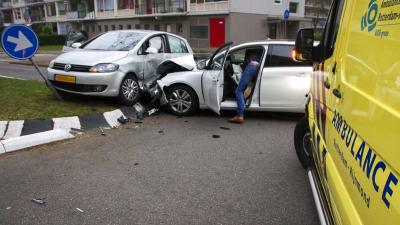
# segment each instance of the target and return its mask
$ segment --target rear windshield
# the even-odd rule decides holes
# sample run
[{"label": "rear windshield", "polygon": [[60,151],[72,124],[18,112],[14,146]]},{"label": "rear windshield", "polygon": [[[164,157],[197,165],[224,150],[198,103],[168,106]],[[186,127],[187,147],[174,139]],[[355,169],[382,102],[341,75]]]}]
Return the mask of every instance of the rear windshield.
[{"label": "rear windshield", "polygon": [[102,35],[101,35],[84,46],[83,49],[92,50],[118,51],[128,51],[133,49],[146,35],[145,33],[135,32],[110,32]]}]

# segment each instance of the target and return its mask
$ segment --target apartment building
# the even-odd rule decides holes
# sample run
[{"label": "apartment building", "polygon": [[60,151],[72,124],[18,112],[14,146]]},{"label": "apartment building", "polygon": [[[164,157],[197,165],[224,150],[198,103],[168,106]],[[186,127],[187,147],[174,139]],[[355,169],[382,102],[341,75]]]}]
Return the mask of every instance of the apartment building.
[{"label": "apartment building", "polygon": [[[0,5],[3,21],[6,26],[13,23],[43,23],[54,24],[55,30],[60,34],[66,34],[70,29],[86,31],[90,37],[94,36],[100,33],[112,30],[133,29],[160,30],[175,33],[186,38],[195,49],[205,49],[216,48],[228,40],[237,43],[253,40],[272,39],[294,39],[299,28],[309,26],[311,19],[305,17],[305,0],[3,0]],[[283,15],[287,9],[290,13],[289,19],[285,19]]]},{"label": "apartment building", "polygon": [[332,1],[333,0],[305,0],[305,17],[309,19],[310,21],[310,27],[316,28],[316,29],[320,28],[320,29],[324,27],[329,11]]}]

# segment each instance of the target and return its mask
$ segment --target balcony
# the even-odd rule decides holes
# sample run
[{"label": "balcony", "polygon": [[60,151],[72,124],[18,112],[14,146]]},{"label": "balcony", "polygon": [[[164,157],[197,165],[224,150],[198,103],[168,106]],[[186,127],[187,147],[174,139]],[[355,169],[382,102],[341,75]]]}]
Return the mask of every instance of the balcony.
[{"label": "balcony", "polygon": [[216,2],[212,2],[196,3],[191,3],[190,6],[190,12],[206,12],[225,11],[229,11],[229,1],[220,1]]},{"label": "balcony", "polygon": [[7,2],[3,2],[0,4],[0,8],[11,8],[12,6],[12,5],[11,1]]},{"label": "balcony", "polygon": [[86,20],[95,19],[95,17],[94,12],[76,11],[68,11],[70,12],[66,12],[65,18],[67,19],[65,20]]}]

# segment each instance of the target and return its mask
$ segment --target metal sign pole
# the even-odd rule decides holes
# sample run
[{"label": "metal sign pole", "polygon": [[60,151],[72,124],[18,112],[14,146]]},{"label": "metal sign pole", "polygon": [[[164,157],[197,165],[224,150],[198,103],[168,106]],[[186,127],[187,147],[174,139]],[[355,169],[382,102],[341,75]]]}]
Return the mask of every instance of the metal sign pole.
[{"label": "metal sign pole", "polygon": [[62,101],[62,98],[54,87],[51,83],[42,72],[36,63],[32,58],[29,58],[29,60],[33,65],[36,69],[45,82],[47,87],[51,90],[56,97],[57,99]]}]

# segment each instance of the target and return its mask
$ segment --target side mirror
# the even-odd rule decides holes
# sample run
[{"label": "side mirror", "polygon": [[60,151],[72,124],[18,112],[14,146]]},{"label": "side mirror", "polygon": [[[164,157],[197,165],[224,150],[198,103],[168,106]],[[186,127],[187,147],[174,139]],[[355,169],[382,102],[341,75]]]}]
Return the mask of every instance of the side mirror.
[{"label": "side mirror", "polygon": [[314,40],[314,30],[312,29],[300,29],[298,33],[295,45],[295,47],[292,54],[293,60],[300,62],[312,62],[313,60]]},{"label": "side mirror", "polygon": [[204,70],[206,68],[207,64],[207,60],[203,60],[199,62],[196,66],[198,70]]},{"label": "side mirror", "polygon": [[154,54],[158,53],[158,50],[152,47],[148,47],[150,48],[147,48],[145,52],[148,54]]},{"label": "side mirror", "polygon": [[78,48],[82,46],[82,43],[78,42],[76,42],[72,44],[71,47],[74,48]]}]

